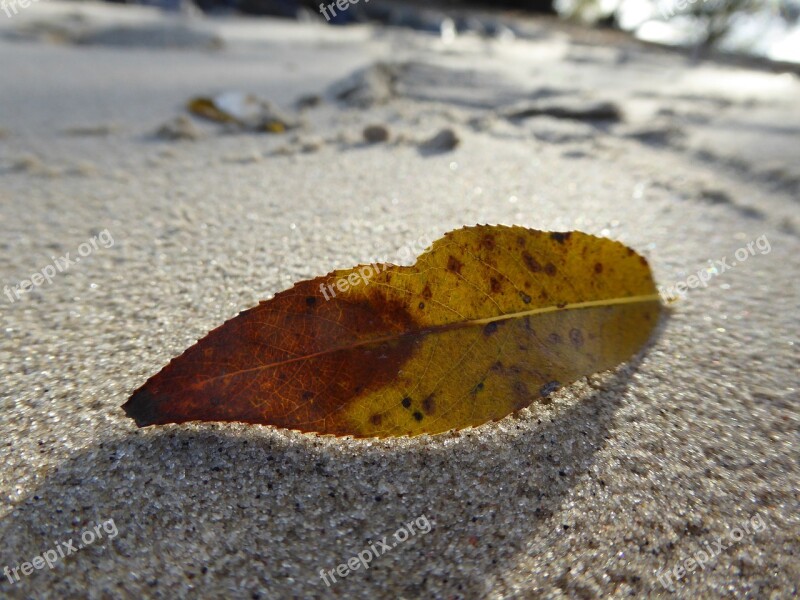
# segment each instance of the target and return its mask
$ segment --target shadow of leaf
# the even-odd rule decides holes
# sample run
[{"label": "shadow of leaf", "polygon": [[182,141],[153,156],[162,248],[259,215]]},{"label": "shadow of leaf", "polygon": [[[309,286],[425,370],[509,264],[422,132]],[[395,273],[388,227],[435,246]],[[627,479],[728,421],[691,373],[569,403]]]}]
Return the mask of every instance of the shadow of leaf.
[{"label": "shadow of leaf", "polygon": [[[81,533],[111,519],[118,535],[102,529],[101,539],[12,584],[3,576],[0,588],[2,597],[181,597],[216,596],[225,589],[237,597],[259,598],[328,597],[370,598],[387,596],[485,598],[493,577],[512,567],[533,536],[553,535],[550,523],[579,476],[586,475],[610,428],[638,358],[605,377],[602,386],[580,401],[523,413],[486,426],[497,430],[487,437],[481,429],[423,439],[346,442],[241,425],[211,425],[138,430],[123,438],[107,440],[84,450],[52,473],[44,483],[0,522],[0,566],[13,568],[72,538],[79,546]],[[424,515],[434,525],[427,534],[419,524],[416,534],[372,559],[369,570],[360,568],[326,588],[319,574],[363,552],[383,538],[392,546],[395,530]]]}]

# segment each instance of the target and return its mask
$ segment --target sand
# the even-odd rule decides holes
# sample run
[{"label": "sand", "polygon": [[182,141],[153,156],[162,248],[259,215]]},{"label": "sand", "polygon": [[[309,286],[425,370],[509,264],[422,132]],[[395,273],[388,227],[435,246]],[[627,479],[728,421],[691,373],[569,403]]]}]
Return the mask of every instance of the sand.
[{"label": "sand", "polygon": [[[0,14],[0,276],[10,288],[69,254],[78,261],[13,302],[0,295],[0,411],[0,567],[17,568],[54,549],[54,566],[0,577],[0,596],[12,598],[419,598],[796,597],[800,578],[798,390],[800,126],[798,75],[707,63],[692,65],[679,55],[629,42],[597,43],[532,20],[516,41],[467,36],[448,43],[430,34],[363,27],[344,29],[267,20],[165,21],[149,9],[37,3],[10,20]],[[648,256],[659,284],[670,287],[752,242],[746,258],[674,304],[649,348],[615,372],[595,375],[557,393],[554,402],[472,430],[420,438],[377,441],[327,438],[240,424],[192,424],[137,429],[120,408],[132,391],[211,328],[295,282],[378,257],[397,262],[400,250],[474,223],[518,224],[541,229],[580,230],[621,240]],[[188,98],[238,89],[269,99],[302,123],[282,136],[235,130],[194,120],[189,135],[158,137],[158,129],[184,114]],[[327,585],[319,575],[373,548],[372,561]],[[385,127],[389,140],[365,143],[363,129]],[[423,144],[445,129],[450,142],[433,149]],[[297,111],[296,99],[316,94],[319,105]],[[165,43],[143,48],[135,31],[152,43],[156,29]],[[354,84],[358,93],[338,102],[335,96]],[[129,34],[108,37],[108,29],[123,27]]]}]

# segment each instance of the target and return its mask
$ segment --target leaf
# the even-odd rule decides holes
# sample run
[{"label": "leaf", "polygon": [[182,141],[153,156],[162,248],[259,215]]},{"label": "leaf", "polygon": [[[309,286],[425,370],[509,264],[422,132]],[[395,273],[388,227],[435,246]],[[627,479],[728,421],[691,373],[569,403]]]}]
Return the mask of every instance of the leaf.
[{"label": "leaf", "polygon": [[477,226],[449,232],[409,267],[380,264],[364,265],[300,283],[228,321],[178,357],[136,391],[123,408],[140,426],[191,421],[236,421],[265,424],[307,432],[362,437],[431,434],[478,425],[505,417],[583,376],[610,368],[629,358],[648,340],[662,309],[646,260],[620,243],[578,232],[554,233],[504,226]]},{"label": "leaf", "polygon": [[213,97],[197,97],[190,100],[187,105],[187,109],[196,116],[220,123],[234,124],[242,128],[257,131],[263,131],[271,133],[283,133],[298,126],[297,122],[282,113],[272,103],[252,95],[239,92],[226,92]]}]

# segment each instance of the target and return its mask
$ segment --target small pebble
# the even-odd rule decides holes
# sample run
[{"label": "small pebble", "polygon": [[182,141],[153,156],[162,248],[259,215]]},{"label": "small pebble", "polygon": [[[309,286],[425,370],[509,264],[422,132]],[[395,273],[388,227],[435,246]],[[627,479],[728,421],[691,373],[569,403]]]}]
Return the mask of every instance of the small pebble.
[{"label": "small pebble", "polygon": [[382,125],[369,125],[363,131],[363,136],[366,142],[371,144],[380,143],[388,141],[390,134],[388,128]]},{"label": "small pebble", "polygon": [[459,145],[460,139],[453,129],[447,128],[442,130],[434,136],[420,145],[420,149],[423,153],[430,154],[444,153],[452,150]]}]

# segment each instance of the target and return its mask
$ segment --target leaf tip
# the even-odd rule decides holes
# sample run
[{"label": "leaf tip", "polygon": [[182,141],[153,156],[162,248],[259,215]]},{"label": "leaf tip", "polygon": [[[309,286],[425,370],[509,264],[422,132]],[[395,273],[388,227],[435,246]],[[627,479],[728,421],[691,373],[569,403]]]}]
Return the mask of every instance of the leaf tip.
[{"label": "leaf tip", "polygon": [[127,402],[121,407],[125,412],[128,417],[132,418],[138,427],[143,427],[155,424],[159,422],[158,416],[159,412],[158,407],[158,403],[156,397],[144,388],[141,388],[133,393]]}]

